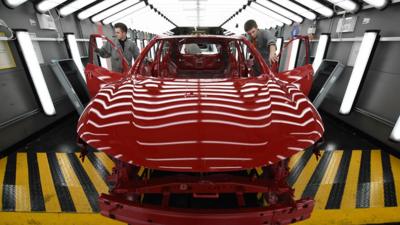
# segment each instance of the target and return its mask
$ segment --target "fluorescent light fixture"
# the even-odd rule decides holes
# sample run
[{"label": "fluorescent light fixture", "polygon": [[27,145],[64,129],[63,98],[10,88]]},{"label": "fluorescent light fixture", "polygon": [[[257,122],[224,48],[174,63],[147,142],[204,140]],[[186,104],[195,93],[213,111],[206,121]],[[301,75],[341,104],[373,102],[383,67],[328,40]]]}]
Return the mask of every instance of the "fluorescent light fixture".
[{"label": "fluorescent light fixture", "polygon": [[37,94],[42,107],[46,115],[53,115],[56,113],[54,105],[52,100],[45,80],[38,60],[31,40],[29,33],[25,31],[16,31],[16,35],[23,57],[28,69]]},{"label": "fluorescent light fixture", "polygon": [[290,57],[288,66],[288,70],[293,70],[295,68],[298,54],[300,45],[300,39],[297,39],[293,40],[291,44],[292,44]]},{"label": "fluorescent light fixture", "polygon": [[310,20],[315,20],[316,18],[316,14],[306,9],[291,1],[287,0],[270,0],[280,5],[283,7],[287,8],[296,13]]},{"label": "fluorescent light fixture", "polygon": [[[268,28],[278,26],[282,26],[285,24],[281,21],[277,20],[274,18],[266,14],[262,11],[258,9],[251,7],[247,7],[245,11],[237,20],[243,28],[241,31],[242,33],[244,30],[244,23],[251,18],[255,20],[256,21],[259,28]],[[289,22],[293,22],[287,19],[285,19]],[[260,26],[260,25],[264,25],[265,27]]]},{"label": "fluorescent light fixture", "polygon": [[67,16],[76,11],[96,1],[97,0],[76,0],[61,8],[59,12],[61,16]]},{"label": "fluorescent light fixture", "polygon": [[[246,0],[234,0],[236,1],[222,0],[193,1],[191,0],[187,1],[177,0],[148,0],[148,3],[152,5],[170,19],[176,24],[181,27],[190,26],[205,27],[209,27],[220,26],[228,18],[238,10],[249,2]],[[199,13],[197,19],[197,8]]]},{"label": "fluorescent light fixture", "polygon": [[[120,20],[130,15],[134,14],[134,13],[143,9],[147,7],[144,2],[140,2],[139,4],[136,4],[130,7],[115,14],[103,20],[102,23],[105,25],[107,25],[115,21]],[[155,15],[155,12],[154,13]]]},{"label": "fluorescent light fixture", "polygon": [[282,22],[278,21],[273,18],[266,15],[260,10],[249,7],[248,7],[244,10],[242,10],[242,12],[229,21],[223,25],[223,29],[224,28],[233,32],[240,35],[244,33],[244,24],[247,20],[252,19],[254,19],[257,23],[259,28],[262,29],[268,29],[272,27],[281,26],[285,25]]},{"label": "fluorescent light fixture", "polygon": [[43,13],[52,9],[65,2],[67,1],[65,0],[43,0],[45,1],[41,1],[36,7],[39,12]]},{"label": "fluorescent light fixture", "polygon": [[28,0],[4,0],[4,2],[6,5],[7,6],[11,8],[15,8],[22,4],[26,2]]},{"label": "fluorescent light fixture", "polygon": [[137,0],[127,0],[114,6],[111,8],[96,15],[92,17],[92,21],[94,22],[98,22],[119,12],[127,8],[139,3],[139,1]]},{"label": "fluorescent light fixture", "polygon": [[322,15],[326,17],[330,17],[333,16],[334,12],[329,8],[314,0],[294,0],[297,2],[309,8]]},{"label": "fluorescent light fixture", "polygon": [[78,18],[81,20],[87,19],[88,18],[93,15],[106,9],[122,1],[123,0],[107,0],[99,3],[83,11],[78,14]]},{"label": "fluorescent light fixture", "polygon": [[400,117],[399,117],[391,133],[390,138],[391,139],[394,141],[400,142]]},{"label": "fluorescent light fixture", "polygon": [[290,25],[294,22],[289,19],[274,12],[266,8],[266,7],[259,4],[253,4],[249,7],[259,11],[264,14],[288,25]]},{"label": "fluorescent light fixture", "polygon": [[312,66],[313,66],[314,74],[318,69],[319,68],[322,61],[326,56],[327,50],[327,48],[329,44],[330,39],[330,35],[328,34],[321,34],[319,38],[318,44],[315,57]]},{"label": "fluorescent light fixture", "polygon": [[[99,57],[100,59],[100,63],[101,67],[105,68],[105,69],[109,70],[107,62],[107,59],[105,58]],[[102,48],[104,44],[103,41],[103,39],[99,37],[96,37],[96,43],[98,48]]]},{"label": "fluorescent light fixture", "polygon": [[283,39],[282,37],[278,37],[276,41],[276,45],[277,51],[276,49],[276,54],[277,56],[280,52],[282,48],[283,43]]},{"label": "fluorescent light fixture", "polygon": [[328,1],[337,6],[338,6],[348,12],[355,12],[359,9],[359,5],[356,3],[350,0],[328,0]]},{"label": "fluorescent light fixture", "polygon": [[69,48],[68,49],[76,66],[81,74],[86,83],[86,79],[84,71],[84,67],[82,63],[81,57],[79,51],[76,39],[74,34],[66,34],[66,37]]},{"label": "fluorescent light fixture", "polygon": [[385,7],[387,6],[385,5],[387,5],[389,1],[387,0],[362,0],[365,2],[371,5],[376,8],[381,9]]},{"label": "fluorescent light fixture", "polygon": [[303,18],[282,7],[272,2],[267,0],[264,0],[260,2],[256,2],[254,3],[262,5],[265,7],[270,9],[271,10],[296,22],[301,23],[303,22]]},{"label": "fluorescent light fixture", "polygon": [[[173,28],[175,26],[156,13],[148,7],[143,7],[139,12],[139,10],[132,14],[131,14],[113,22],[112,23],[114,26],[116,22],[120,22],[125,23],[129,28],[137,30],[140,30],[153,33],[161,33]],[[135,18],[146,18],[146,20],[138,20]],[[142,32],[139,33],[144,36]]]},{"label": "fluorescent light fixture", "polygon": [[366,31],[361,44],[359,50],[350,79],[348,83],[344,97],[341,104],[340,111],[338,111],[342,114],[349,114],[352,108],[354,102],[361,82],[368,64],[371,57],[371,54],[376,44],[376,41],[379,36],[378,31]]}]

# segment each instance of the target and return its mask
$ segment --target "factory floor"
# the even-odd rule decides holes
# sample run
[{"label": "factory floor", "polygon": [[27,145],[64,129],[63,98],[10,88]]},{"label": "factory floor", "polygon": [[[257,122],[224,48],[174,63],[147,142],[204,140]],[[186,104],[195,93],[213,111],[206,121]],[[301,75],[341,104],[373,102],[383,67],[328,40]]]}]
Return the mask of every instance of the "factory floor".
[{"label": "factory floor", "polygon": [[[93,225],[108,224],[124,224],[99,215],[97,200],[100,193],[107,192],[109,185],[105,179],[111,172],[114,163],[112,159],[102,152],[90,152],[83,163],[79,157],[79,148],[76,144],[75,127],[77,116],[71,115],[37,135],[12,148],[1,152],[0,159],[0,224],[12,225],[17,224],[77,224]],[[295,198],[310,197],[315,198],[315,207],[311,218],[297,224],[371,224],[400,222],[400,159],[390,153],[395,153],[396,149],[388,149],[383,147],[354,130],[328,116],[323,114],[326,131],[324,144],[321,148],[323,156],[317,161],[311,151],[300,152],[292,157],[289,163],[291,170],[288,181],[295,189]]]}]

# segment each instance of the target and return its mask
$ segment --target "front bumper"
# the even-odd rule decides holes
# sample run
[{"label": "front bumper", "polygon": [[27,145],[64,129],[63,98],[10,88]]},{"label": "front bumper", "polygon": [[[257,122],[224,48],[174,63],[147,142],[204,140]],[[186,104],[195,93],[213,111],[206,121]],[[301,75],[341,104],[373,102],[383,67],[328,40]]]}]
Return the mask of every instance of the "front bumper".
[{"label": "front bumper", "polygon": [[228,225],[255,225],[278,224],[289,224],[309,218],[314,206],[314,200],[308,199],[303,199],[296,201],[294,205],[290,206],[278,206],[261,208],[256,208],[220,209],[180,209],[134,203],[111,195],[102,194],[99,199],[101,214],[108,217],[134,225]]}]

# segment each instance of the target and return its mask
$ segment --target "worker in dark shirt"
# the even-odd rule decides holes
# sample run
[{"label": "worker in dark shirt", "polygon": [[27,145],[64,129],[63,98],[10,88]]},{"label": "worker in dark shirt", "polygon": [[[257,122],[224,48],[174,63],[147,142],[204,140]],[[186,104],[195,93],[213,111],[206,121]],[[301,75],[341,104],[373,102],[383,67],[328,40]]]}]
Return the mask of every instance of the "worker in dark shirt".
[{"label": "worker in dark shirt", "polygon": [[124,56],[128,63],[130,68],[132,64],[132,58],[136,60],[139,54],[139,50],[136,44],[132,41],[127,38],[127,26],[122,23],[115,23],[114,30],[116,38],[113,41],[117,48],[116,49],[112,48],[111,44],[108,41],[102,48],[98,48],[95,50],[102,58],[110,58],[111,56],[112,71],[118,72],[122,72],[122,63],[119,55],[117,49],[121,49]]},{"label": "worker in dark shirt", "polygon": [[[276,53],[276,39],[270,32],[266,30],[259,30],[256,21],[252,20],[248,20],[244,25],[245,32],[247,33],[247,37],[249,41],[253,44],[260,53],[267,64],[271,67],[272,63],[277,62],[278,60]],[[258,72],[259,68],[258,67],[260,66],[255,66],[254,70]]]}]

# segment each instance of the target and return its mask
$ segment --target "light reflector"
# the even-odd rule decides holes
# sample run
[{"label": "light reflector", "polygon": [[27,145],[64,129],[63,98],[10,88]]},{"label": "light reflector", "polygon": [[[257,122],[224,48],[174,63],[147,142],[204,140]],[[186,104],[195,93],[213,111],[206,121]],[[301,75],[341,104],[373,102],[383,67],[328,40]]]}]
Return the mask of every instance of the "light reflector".
[{"label": "light reflector", "polygon": [[4,2],[8,7],[13,8],[17,7],[22,4],[26,2],[28,0],[4,0]]},{"label": "light reflector", "polygon": [[139,3],[139,1],[137,0],[127,0],[114,6],[111,8],[96,15],[92,17],[92,21],[94,22],[98,22],[119,12],[127,8]]},{"label": "light reflector", "polygon": [[43,13],[52,9],[65,2],[67,0],[43,0],[45,1],[41,1],[36,7],[39,12]]},{"label": "light reflector", "polygon": [[297,2],[305,6],[322,15],[326,17],[330,17],[333,16],[334,11],[329,8],[314,0],[294,0]]},{"label": "light reflector", "polygon": [[60,12],[60,15],[65,17],[78,10],[96,1],[97,0],[76,0],[61,8],[59,12]]},{"label": "light reflector", "polygon": [[388,5],[388,0],[362,0],[365,2],[375,7],[376,8],[381,9],[385,7],[386,7],[387,3]]},{"label": "light reflector", "polygon": [[81,20],[87,19],[88,18],[93,15],[106,9],[122,1],[123,0],[106,0],[108,1],[103,1],[83,11],[78,14],[78,18]]},{"label": "light reflector", "polygon": [[300,43],[300,39],[296,39],[292,41],[291,46],[292,44],[291,48],[290,59],[289,58],[288,70],[292,70],[294,69],[296,65],[297,57],[299,51]]},{"label": "light reflector", "polygon": [[361,44],[359,50],[350,79],[348,84],[346,90],[339,112],[342,114],[349,114],[351,110],[359,88],[361,82],[364,75],[373,50],[379,36],[378,31],[366,31]]},{"label": "light reflector", "polygon": [[315,57],[312,66],[313,66],[314,74],[318,69],[319,67],[326,55],[328,45],[329,45],[330,38],[329,34],[321,34],[319,39]]},{"label": "light reflector", "polygon": [[37,94],[42,107],[46,115],[53,115],[56,113],[54,105],[52,100],[47,86],[38,60],[31,40],[29,33],[25,31],[16,31],[16,35],[23,57],[28,69]]},{"label": "light reflector", "polygon": [[400,117],[399,117],[391,133],[390,138],[391,139],[394,141],[400,142]]},{"label": "light reflector", "polygon": [[79,51],[76,39],[74,34],[66,34],[66,37],[69,49],[68,47],[68,49],[76,66],[81,74],[86,83],[86,79],[84,71],[84,67],[82,63],[81,57]]}]

